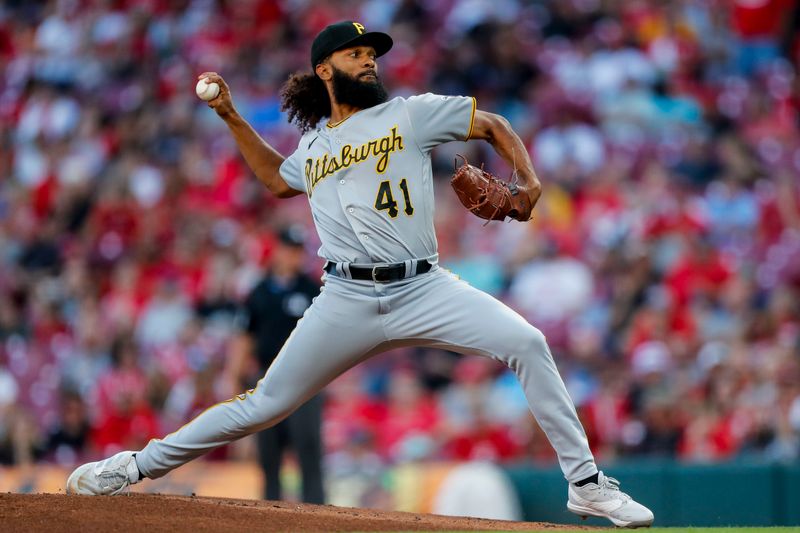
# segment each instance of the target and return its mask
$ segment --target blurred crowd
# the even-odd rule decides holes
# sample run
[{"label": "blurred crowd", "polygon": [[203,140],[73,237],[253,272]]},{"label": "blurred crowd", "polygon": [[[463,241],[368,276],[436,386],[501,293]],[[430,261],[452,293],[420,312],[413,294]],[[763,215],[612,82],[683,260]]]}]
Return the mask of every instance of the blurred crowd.
[{"label": "blurred crowd", "polygon": [[[0,8],[0,394],[0,464],[52,461],[66,465],[143,445],[240,390],[226,363],[241,301],[268,265],[280,228],[289,223],[312,225],[304,197],[277,202],[252,178],[224,125],[192,92],[198,73],[216,70],[226,78],[238,108],[264,137],[286,155],[293,150],[299,136],[280,111],[279,88],[290,72],[307,70],[309,43],[324,25],[347,17],[392,34],[396,47],[378,63],[391,96],[430,92],[476,96],[479,108],[506,116],[527,145],[545,189],[531,224],[483,224],[459,205],[447,182],[457,151],[501,174],[511,172],[486,143],[446,144],[434,152],[438,234],[442,263],[475,286],[496,295],[545,332],[600,462],[641,456],[712,462],[743,456],[789,461],[800,459],[800,4],[794,0],[370,0],[366,1],[256,0],[8,0]],[[555,461],[553,453],[533,420],[513,373],[486,359],[427,349],[404,349],[373,359],[334,382],[326,391],[324,430],[328,471],[332,476],[381,471],[383,466],[417,460]],[[308,245],[308,272],[321,273],[314,240]]]}]

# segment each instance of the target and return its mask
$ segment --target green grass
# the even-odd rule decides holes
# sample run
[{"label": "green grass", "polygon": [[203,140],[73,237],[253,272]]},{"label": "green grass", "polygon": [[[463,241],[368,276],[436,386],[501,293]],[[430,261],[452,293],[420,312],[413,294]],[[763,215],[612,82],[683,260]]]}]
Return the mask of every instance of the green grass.
[{"label": "green grass", "polygon": [[655,533],[675,533],[679,532],[694,533],[797,533],[800,529],[797,527],[677,527],[659,528],[657,527],[646,530]]},{"label": "green grass", "polygon": [[[605,529],[619,533],[630,531],[640,533],[800,533],[800,526],[792,527],[687,527],[643,528],[631,530],[611,527],[605,528],[598,528],[597,530],[601,531]],[[541,530],[530,530],[526,533],[585,533],[592,530],[580,529],[545,529]],[[450,531],[444,533],[470,533],[461,531]]]},{"label": "green grass", "polygon": [[[652,528],[632,530],[642,533],[796,533],[800,532],[800,527],[673,527],[663,528],[656,527]],[[533,530],[529,533],[586,533],[586,530],[566,530],[560,529],[558,530],[551,529],[547,530]],[[623,529],[615,529],[619,532],[628,531]]]}]

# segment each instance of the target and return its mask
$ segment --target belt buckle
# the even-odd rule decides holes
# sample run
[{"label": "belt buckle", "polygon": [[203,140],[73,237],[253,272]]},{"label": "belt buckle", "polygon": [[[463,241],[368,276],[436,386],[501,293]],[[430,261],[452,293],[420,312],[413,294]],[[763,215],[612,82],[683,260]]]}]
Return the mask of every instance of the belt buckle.
[{"label": "belt buckle", "polygon": [[377,275],[379,271],[385,271],[390,265],[386,263],[381,263],[383,264],[374,265],[371,272],[371,276],[374,283],[387,283],[389,280],[381,280],[377,279]]}]

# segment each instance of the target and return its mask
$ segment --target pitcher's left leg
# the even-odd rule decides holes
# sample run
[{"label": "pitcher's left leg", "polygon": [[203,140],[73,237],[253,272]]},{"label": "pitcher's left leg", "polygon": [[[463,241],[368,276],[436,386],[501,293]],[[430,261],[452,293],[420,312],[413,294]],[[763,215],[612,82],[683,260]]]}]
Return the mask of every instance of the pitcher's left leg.
[{"label": "pitcher's left leg", "polygon": [[431,275],[429,279],[415,290],[401,291],[396,302],[401,308],[392,308],[390,330],[400,336],[407,332],[429,345],[444,346],[458,352],[488,356],[503,362],[515,372],[524,390],[530,409],[555,450],[563,473],[569,482],[579,481],[598,473],[585,433],[554,362],[544,335],[513,310],[489,295],[478,290],[446,271],[440,270]]}]

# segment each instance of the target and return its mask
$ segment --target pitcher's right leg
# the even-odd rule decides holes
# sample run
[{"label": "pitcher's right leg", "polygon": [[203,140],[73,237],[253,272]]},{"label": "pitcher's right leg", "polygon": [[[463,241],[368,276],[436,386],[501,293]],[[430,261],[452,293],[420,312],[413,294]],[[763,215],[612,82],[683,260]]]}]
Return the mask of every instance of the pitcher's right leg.
[{"label": "pitcher's right leg", "polygon": [[315,394],[336,377],[358,362],[373,349],[386,340],[372,304],[352,294],[342,294],[328,286],[307,311],[264,376],[253,389],[212,407],[175,432],[160,440],[152,440],[135,458],[143,476],[151,478],[161,477],[173,469],[215,448],[278,423]]},{"label": "pitcher's right leg", "polygon": [[379,351],[386,340],[378,314],[378,301],[367,288],[339,281],[327,284],[300,321],[271,366],[255,388],[210,408],[177,431],[161,439],[153,439],[139,452],[123,452],[103,461],[85,464],[77,468],[68,479],[67,492],[73,494],[116,494],[142,477],[157,478],[217,447],[276,424],[305,402],[336,377],[362,360]]}]

